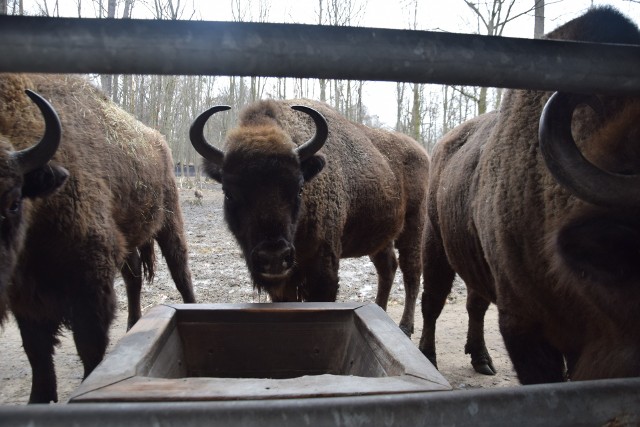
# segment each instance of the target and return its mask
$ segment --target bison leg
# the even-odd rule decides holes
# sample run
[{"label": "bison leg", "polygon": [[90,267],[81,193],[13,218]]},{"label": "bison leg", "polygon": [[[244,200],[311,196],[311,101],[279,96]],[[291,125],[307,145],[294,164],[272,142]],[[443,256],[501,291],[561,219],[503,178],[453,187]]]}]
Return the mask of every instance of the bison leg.
[{"label": "bison leg", "polygon": [[[113,286],[113,277],[108,278],[98,278],[90,279],[94,293],[86,293],[75,295],[70,318],[70,326],[78,354],[84,366],[84,380],[102,360],[105,354],[109,339],[108,335],[110,326],[113,320],[116,307]],[[75,285],[75,289],[82,288]]]},{"label": "bison leg", "polygon": [[327,252],[320,251],[316,259],[308,264],[308,267],[300,268],[306,272],[303,294],[306,301],[317,302],[335,302],[337,297],[339,282],[338,276],[339,264],[339,259],[333,251]]},{"label": "bison leg", "polygon": [[420,279],[423,261],[422,252],[422,240],[424,216],[424,212],[420,211],[415,214],[408,214],[404,229],[396,243],[399,255],[399,265],[402,272],[405,291],[405,301],[403,314],[400,323],[400,328],[410,337],[414,330],[415,309],[420,289]]},{"label": "bison leg", "polygon": [[125,282],[128,302],[128,312],[127,331],[138,321],[141,316],[141,300],[140,300],[142,285],[142,266],[140,257],[136,248],[127,256],[126,260],[121,269],[121,273]]},{"label": "bison leg", "polygon": [[61,322],[49,321],[51,322],[37,322],[18,315],[15,315],[22,339],[24,349],[32,369],[32,385],[29,403],[46,403],[58,401],[55,370],[53,361],[54,347],[58,342],[57,335]]},{"label": "bison leg", "polygon": [[486,346],[484,338],[484,321],[485,315],[490,303],[476,292],[472,288],[468,287],[467,303],[466,306],[469,317],[468,322],[468,328],[467,341],[465,347],[465,353],[471,355],[472,366],[476,372],[486,375],[495,375],[496,373],[492,360]]},{"label": "bison leg", "polygon": [[499,310],[499,324],[502,337],[520,382],[524,385],[545,383],[562,382],[565,378],[565,365],[563,355],[547,341],[543,337],[539,328],[527,325],[518,317]]},{"label": "bison leg", "polygon": [[422,311],[424,324],[419,346],[420,351],[430,360],[433,365],[437,368],[436,348],[435,341],[436,322],[441,313],[447,298],[451,290],[455,274],[448,261],[442,243],[432,230],[432,228],[426,232],[424,259],[423,257],[424,290],[422,296]]},{"label": "bison leg", "polygon": [[174,214],[170,216],[165,225],[160,231],[156,237],[159,246],[164,257],[173,280],[182,297],[184,303],[195,303],[196,301],[192,285],[191,273],[188,264],[188,256],[187,245],[184,239],[182,220]]},{"label": "bison leg", "polygon": [[388,245],[380,251],[374,254],[369,256],[376,269],[378,280],[377,296],[375,301],[377,305],[386,311],[390,292],[398,265],[394,250],[392,245]]}]

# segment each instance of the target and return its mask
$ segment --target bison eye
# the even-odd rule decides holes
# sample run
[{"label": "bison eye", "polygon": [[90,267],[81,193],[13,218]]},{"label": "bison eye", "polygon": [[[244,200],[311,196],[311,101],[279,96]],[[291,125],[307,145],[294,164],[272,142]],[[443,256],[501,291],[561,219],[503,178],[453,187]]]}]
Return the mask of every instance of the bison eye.
[{"label": "bison eye", "polygon": [[0,215],[2,219],[13,217],[20,214],[22,203],[22,199],[20,190],[14,190],[7,193],[0,200]]},{"label": "bison eye", "polygon": [[17,199],[11,203],[8,209],[8,213],[13,214],[15,214],[19,212],[20,211],[21,203],[21,199]]}]

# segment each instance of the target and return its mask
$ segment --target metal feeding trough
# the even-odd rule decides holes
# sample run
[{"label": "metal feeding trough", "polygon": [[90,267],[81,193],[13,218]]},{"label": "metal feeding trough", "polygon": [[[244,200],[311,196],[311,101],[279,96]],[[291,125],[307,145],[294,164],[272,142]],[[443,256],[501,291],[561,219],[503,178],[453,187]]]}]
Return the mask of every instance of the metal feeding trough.
[{"label": "metal feeding trough", "polygon": [[376,304],[342,303],[276,303],[272,304],[203,304],[161,305],[153,308],[121,339],[114,349],[72,395],[70,402],[124,402],[277,399],[367,395],[408,393],[450,390],[449,384],[387,315]]}]

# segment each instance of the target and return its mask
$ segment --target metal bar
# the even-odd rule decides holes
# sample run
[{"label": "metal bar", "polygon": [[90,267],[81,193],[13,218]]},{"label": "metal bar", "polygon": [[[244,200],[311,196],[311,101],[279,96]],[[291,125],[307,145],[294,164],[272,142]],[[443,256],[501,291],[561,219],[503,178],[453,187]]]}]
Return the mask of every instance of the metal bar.
[{"label": "metal bar", "polygon": [[56,18],[0,16],[0,72],[226,75],[345,79],[431,83],[618,94],[640,94],[640,46],[537,40],[419,31],[285,24]]},{"label": "metal bar", "polygon": [[184,427],[222,425],[231,427],[253,425],[281,427],[311,425],[362,426],[389,425],[426,426],[555,426],[628,426],[640,424],[640,378],[635,378],[493,389],[485,389],[339,398],[203,402],[107,403],[103,404],[85,403],[62,405],[43,405],[0,407],[0,424],[14,426],[51,427],[75,425],[90,426],[155,425]]}]

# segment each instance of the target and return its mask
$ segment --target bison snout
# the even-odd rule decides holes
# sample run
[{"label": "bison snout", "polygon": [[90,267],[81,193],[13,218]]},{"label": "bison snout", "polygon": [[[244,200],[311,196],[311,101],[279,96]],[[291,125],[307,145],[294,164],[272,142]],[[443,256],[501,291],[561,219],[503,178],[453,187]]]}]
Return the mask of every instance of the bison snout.
[{"label": "bison snout", "polygon": [[286,278],[290,273],[294,263],[295,250],[291,244],[282,238],[274,241],[267,241],[257,245],[252,252],[252,264],[254,269],[254,273],[266,279],[276,280]]}]

